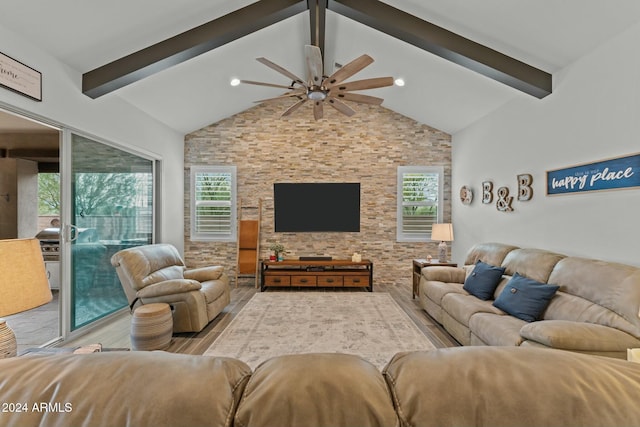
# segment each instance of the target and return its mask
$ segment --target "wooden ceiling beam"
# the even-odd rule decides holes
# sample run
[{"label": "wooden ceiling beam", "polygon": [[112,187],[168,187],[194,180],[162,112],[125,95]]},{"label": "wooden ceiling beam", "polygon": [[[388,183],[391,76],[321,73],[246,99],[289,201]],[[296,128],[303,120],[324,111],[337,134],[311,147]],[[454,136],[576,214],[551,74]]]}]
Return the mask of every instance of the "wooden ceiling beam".
[{"label": "wooden ceiling beam", "polygon": [[308,0],[308,6],[310,18],[311,44],[316,46],[320,49],[324,65],[325,38],[326,16],[327,0]]},{"label": "wooden ceiling beam", "polygon": [[376,0],[328,0],[328,9],[356,21],[385,33],[469,69],[538,98],[543,98],[552,92],[552,75],[546,72],[480,44],[400,10]]},{"label": "wooden ceiling beam", "polygon": [[121,58],[83,74],[82,79],[82,92],[92,98],[96,98],[216,48],[285,19],[307,10],[307,0],[261,0],[231,13]]},{"label": "wooden ceiling beam", "polygon": [[6,157],[13,158],[59,158],[59,149],[29,148],[8,149]]},{"label": "wooden ceiling beam", "polygon": [[376,0],[262,0],[209,22],[85,73],[82,77],[82,90],[85,95],[96,98],[163,70],[221,46],[309,9],[310,17],[311,43],[319,47],[324,57],[326,9],[330,10],[387,34],[514,88],[539,98],[543,98],[552,92],[552,75],[532,66]]}]

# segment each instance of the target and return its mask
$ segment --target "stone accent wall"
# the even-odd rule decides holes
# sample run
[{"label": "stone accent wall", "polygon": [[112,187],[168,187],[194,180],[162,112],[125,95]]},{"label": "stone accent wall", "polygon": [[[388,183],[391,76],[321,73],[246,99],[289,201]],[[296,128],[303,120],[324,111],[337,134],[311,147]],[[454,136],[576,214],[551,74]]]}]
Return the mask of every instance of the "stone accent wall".
[{"label": "stone accent wall", "polygon": [[[374,262],[374,284],[411,283],[412,259],[437,255],[437,242],[404,243],[396,242],[396,203],[397,167],[411,165],[444,166],[445,177],[444,196],[444,222],[451,222],[451,136],[382,107],[376,106],[356,105],[357,114],[349,118],[329,107],[325,108],[324,119],[315,122],[310,105],[305,105],[288,118],[282,120],[279,116],[288,104],[262,104],[185,136],[185,262],[191,266],[221,264],[227,266],[231,279],[235,277],[236,243],[194,242],[189,239],[190,222],[189,201],[190,167],[197,165],[237,165],[238,192],[243,219],[256,218],[258,201],[262,198],[261,257],[269,257],[269,243],[279,241],[286,247],[288,258],[322,255],[349,259],[355,250]],[[273,221],[273,182],[361,182],[361,231],[357,233],[275,233]]]}]

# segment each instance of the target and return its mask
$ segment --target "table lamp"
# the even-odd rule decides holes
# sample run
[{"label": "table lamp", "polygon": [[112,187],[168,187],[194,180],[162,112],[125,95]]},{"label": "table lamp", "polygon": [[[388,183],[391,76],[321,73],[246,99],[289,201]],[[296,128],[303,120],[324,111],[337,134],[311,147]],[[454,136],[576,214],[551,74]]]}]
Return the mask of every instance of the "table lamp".
[{"label": "table lamp", "polygon": [[439,251],[439,262],[444,263],[448,262],[447,257],[447,241],[452,241],[454,240],[452,224],[448,223],[440,223],[436,224],[432,224],[431,240],[440,240],[440,243],[438,247]]},{"label": "table lamp", "polygon": [[49,286],[39,240],[31,237],[31,239],[18,239],[0,240],[0,358],[15,357],[17,353],[17,341],[14,333],[1,316],[6,316],[18,313],[46,304],[52,300],[52,296]]}]

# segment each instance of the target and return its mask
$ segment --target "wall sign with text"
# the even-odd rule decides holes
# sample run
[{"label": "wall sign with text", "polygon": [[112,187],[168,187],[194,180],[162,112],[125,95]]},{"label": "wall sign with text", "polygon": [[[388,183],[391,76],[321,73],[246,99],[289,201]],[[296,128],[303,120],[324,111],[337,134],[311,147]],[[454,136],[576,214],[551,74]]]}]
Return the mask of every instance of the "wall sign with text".
[{"label": "wall sign with text", "polygon": [[573,193],[640,187],[640,153],[627,156],[555,170],[547,171],[547,195],[553,195],[569,193]]},{"label": "wall sign with text", "polygon": [[42,74],[36,70],[4,54],[0,53],[0,85],[15,92],[38,101],[42,101]]}]

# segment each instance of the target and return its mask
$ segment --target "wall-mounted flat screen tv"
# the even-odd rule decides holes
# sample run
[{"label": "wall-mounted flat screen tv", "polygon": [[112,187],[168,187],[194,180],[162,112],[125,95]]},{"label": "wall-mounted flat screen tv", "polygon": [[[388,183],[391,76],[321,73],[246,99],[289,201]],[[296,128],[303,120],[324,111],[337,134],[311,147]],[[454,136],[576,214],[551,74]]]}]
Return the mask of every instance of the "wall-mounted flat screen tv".
[{"label": "wall-mounted flat screen tv", "polygon": [[360,232],[360,183],[274,183],[274,210],[275,232]]}]

